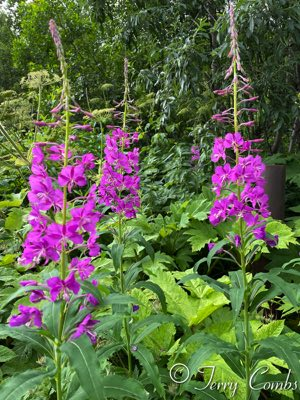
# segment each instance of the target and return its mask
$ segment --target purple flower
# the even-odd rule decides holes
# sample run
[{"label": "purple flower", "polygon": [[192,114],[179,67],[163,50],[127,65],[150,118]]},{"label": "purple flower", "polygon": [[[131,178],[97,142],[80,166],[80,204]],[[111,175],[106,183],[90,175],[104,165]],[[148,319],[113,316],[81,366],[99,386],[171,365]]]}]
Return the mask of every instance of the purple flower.
[{"label": "purple flower", "polygon": [[80,244],[84,241],[81,235],[77,233],[75,227],[68,224],[64,226],[56,223],[51,223],[53,224],[48,225],[46,235],[48,241],[51,245],[56,246],[61,245],[65,246],[68,240],[69,240],[76,244]]},{"label": "purple flower", "polygon": [[[60,161],[64,160],[65,154],[65,145],[63,144],[59,145],[54,145],[48,148],[47,151],[49,154],[49,160],[56,161]],[[70,150],[68,150],[68,158],[72,157],[72,154]]]},{"label": "purple flower", "polygon": [[228,149],[229,148],[233,148],[234,150],[235,151],[241,147],[244,143],[244,141],[240,133],[238,132],[234,133],[227,133],[223,141],[224,148]]},{"label": "purple flower", "polygon": [[51,114],[56,114],[60,112],[63,108],[63,104],[61,103],[60,103],[57,105],[51,110],[50,111]]},{"label": "purple flower", "polygon": [[99,212],[95,211],[95,202],[92,200],[88,200],[83,207],[74,208],[69,211],[72,217],[71,221],[69,223],[70,227],[75,226],[79,232],[83,230],[87,232],[94,233],[96,232],[96,225],[102,215]]},{"label": "purple flower", "polygon": [[38,144],[35,144],[35,145],[32,150],[32,156],[33,156],[32,160],[33,164],[38,165],[43,163],[44,158],[44,154],[42,150]]},{"label": "purple flower", "polygon": [[84,154],[78,161],[77,159],[77,165],[81,165],[86,169],[91,169],[95,168],[95,156],[91,153],[86,153],[88,154]]},{"label": "purple flower", "polygon": [[106,205],[111,207],[114,212],[125,215],[128,218],[134,218],[140,205],[139,192],[139,179],[138,175],[139,168],[138,164],[139,156],[139,149],[135,148],[131,151],[127,151],[133,139],[125,132],[118,128],[113,131],[112,136],[106,135],[105,160],[102,171],[102,175],[99,187],[100,200]]},{"label": "purple flower", "polygon": [[200,159],[200,150],[198,145],[193,145],[191,148],[191,155],[192,153],[191,161],[196,161]]},{"label": "purple flower", "polygon": [[267,237],[266,240],[265,239],[267,245],[271,247],[275,247],[278,243],[279,239],[278,235],[274,235],[271,239],[271,237]]},{"label": "purple flower", "polygon": [[214,142],[213,150],[211,158],[212,162],[218,162],[220,159],[221,157],[224,161],[226,158],[225,149],[224,145],[223,140],[222,138],[216,138]]},{"label": "purple flower", "polygon": [[91,258],[87,258],[83,259],[73,258],[69,267],[72,271],[73,270],[77,271],[81,279],[84,280],[90,277],[95,268],[94,267],[91,263]]},{"label": "purple flower", "polygon": [[234,238],[235,245],[236,247],[240,247],[241,245],[241,237],[239,235],[235,235]]},{"label": "purple flower", "polygon": [[28,236],[24,244],[23,243],[24,250],[20,259],[21,264],[24,265],[30,264],[39,265],[43,259],[44,260],[44,264],[48,264],[49,260],[58,261],[60,258],[59,252],[52,246],[49,243],[45,237],[39,237],[39,235],[35,236],[29,236]]},{"label": "purple flower", "polygon": [[86,179],[84,175],[84,169],[82,165],[77,165],[79,166],[67,166],[63,168],[58,177],[58,184],[63,187],[66,186],[68,187],[68,190],[70,193],[74,185],[77,185],[81,187],[86,185],[87,183]]},{"label": "purple flower", "polygon": [[97,307],[95,306],[99,305],[99,303],[98,299],[94,296],[92,294],[88,293],[86,296],[86,301],[92,305],[92,306]]},{"label": "purple flower", "polygon": [[44,211],[48,210],[53,207],[54,208],[62,208],[63,198],[63,193],[58,189],[53,188],[51,177],[47,177],[43,179],[39,176],[31,175],[29,179],[31,190],[28,194],[28,198],[31,204],[39,209]]},{"label": "purple flower", "polygon": [[33,280],[23,280],[25,281],[20,281],[19,284],[24,287],[29,286],[36,286],[40,284],[37,281]]},{"label": "purple flower", "polygon": [[74,293],[74,294],[78,294],[78,293],[80,289],[80,285],[75,279],[75,273],[73,270],[65,280],[62,280],[58,277],[54,277],[47,280],[47,284],[50,289],[50,296],[52,301],[56,301],[60,294],[62,293],[65,300],[68,301],[70,297],[70,291]]},{"label": "purple flower", "polygon": [[78,326],[75,331],[71,337],[71,339],[75,339],[85,334],[87,335],[93,344],[96,344],[97,338],[97,337],[96,333],[92,331],[95,325],[101,321],[97,320],[93,320],[91,314],[88,314]]},{"label": "purple flower", "polygon": [[18,307],[19,311],[21,314],[17,315],[13,315],[10,319],[9,324],[11,327],[22,326],[20,325],[35,326],[41,329],[42,323],[42,314],[40,310],[34,307],[31,307],[23,305],[19,305]]},{"label": "purple flower", "polygon": [[140,307],[137,305],[133,305],[132,307],[132,311],[135,312],[137,312],[138,311]]},{"label": "purple flower", "polygon": [[225,220],[228,214],[228,210],[229,202],[227,198],[224,198],[220,200],[216,200],[213,206],[214,207],[210,210],[209,219],[209,220],[212,225],[216,225]]},{"label": "purple flower", "polygon": [[29,298],[29,300],[33,303],[37,303],[46,298],[44,292],[41,290],[33,290],[30,295]]},{"label": "purple flower", "polygon": [[89,132],[93,131],[93,130],[92,126],[88,124],[84,125],[77,124],[73,126],[73,129],[77,129],[82,130]]},{"label": "purple flower", "polygon": [[95,257],[99,255],[100,253],[100,247],[96,242],[99,236],[93,233],[93,235],[92,233],[87,241],[87,247],[89,250],[89,256],[91,257]]},{"label": "purple flower", "polygon": [[[268,245],[265,229],[265,223],[262,224],[263,219],[268,217],[270,213],[268,209],[268,197],[264,191],[264,183],[263,174],[265,167],[260,156],[254,156],[249,154],[253,141],[245,141],[239,132],[234,133],[227,133],[224,139],[216,137],[213,150],[212,159],[215,163],[222,158],[226,163],[222,166],[217,166],[212,177],[213,190],[218,197],[215,201],[210,212],[209,219],[212,224],[216,225],[228,219],[233,220],[244,220],[247,227],[251,229],[255,238],[265,240]],[[232,159],[226,154],[227,150],[236,152],[236,163],[232,168],[229,161]],[[241,239],[237,234],[234,239],[234,244],[239,248],[241,244]],[[246,151],[249,153],[246,157],[240,155]],[[225,190],[231,192],[228,196],[225,196]],[[275,242],[270,240],[271,245]]]}]

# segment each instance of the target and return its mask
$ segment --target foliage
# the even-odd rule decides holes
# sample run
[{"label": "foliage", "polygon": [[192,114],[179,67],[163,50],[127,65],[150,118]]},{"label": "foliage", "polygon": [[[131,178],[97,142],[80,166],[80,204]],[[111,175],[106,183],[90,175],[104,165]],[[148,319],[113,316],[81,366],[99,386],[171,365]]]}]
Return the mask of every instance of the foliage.
[{"label": "foliage", "polygon": [[[57,381],[62,382],[61,400],[139,399],[143,400],[244,399],[247,395],[246,369],[266,372],[256,374],[255,383],[261,387],[246,400],[299,398],[299,387],[283,386],[286,381],[300,381],[299,300],[300,271],[299,266],[300,211],[298,191],[300,185],[298,120],[299,116],[299,5],[297,1],[238,0],[236,6],[240,49],[243,65],[259,98],[258,112],[255,119],[260,135],[249,129],[248,139],[265,137],[264,144],[258,145],[263,160],[270,164],[285,164],[287,168],[286,220],[280,221],[269,218],[265,220],[268,239],[279,236],[272,249],[260,238],[248,239],[242,250],[233,240],[240,232],[240,222],[226,221],[212,227],[209,220],[215,198],[210,180],[212,174],[211,149],[218,129],[210,117],[222,107],[213,92],[223,81],[223,71],[229,46],[227,9],[222,0],[212,2],[139,0],[20,1],[8,0],[0,17],[0,120],[0,242],[0,399],[53,400],[60,396]],[[49,302],[49,290],[39,286],[19,286],[23,280],[45,282],[59,273],[54,259],[47,264],[37,263],[28,269],[19,261],[31,228],[28,178],[34,153],[34,142],[62,142],[64,123],[69,116],[69,127],[80,126],[72,145],[74,153],[92,152],[97,156],[95,170],[88,173],[91,183],[106,189],[112,189],[106,182],[113,177],[116,195],[97,202],[97,211],[102,215],[95,227],[102,253],[92,257],[93,279],[80,280],[81,290],[78,298],[69,291],[70,298]],[[132,155],[124,144],[128,137],[108,134],[111,124],[121,124],[124,132],[137,130],[139,138],[140,168],[140,191],[130,185],[132,172],[121,170]],[[8,327],[7,322],[17,313],[20,305],[31,306],[28,293],[44,289],[47,298],[33,305],[44,312],[42,329],[25,326]],[[63,100],[70,81],[75,89],[69,101],[76,109],[75,96],[85,108],[82,128],[77,111],[64,113],[62,126],[51,130],[48,109],[56,107],[64,74]],[[48,31],[48,20],[57,19],[68,66],[68,81],[63,65],[59,65]],[[67,223],[87,192],[78,187],[69,196],[69,206],[64,215]],[[77,339],[72,336],[88,313],[99,323]],[[122,208],[122,200],[133,195],[142,199],[139,210]],[[50,210],[47,217],[60,226],[64,217],[59,210]],[[58,164],[46,162],[47,172],[53,179],[59,171]],[[127,183],[123,188],[109,169],[112,165]],[[85,296],[92,297],[95,307],[82,308]],[[191,145],[199,149],[199,156],[192,160]],[[77,259],[82,249],[75,246],[71,250]],[[33,121],[45,122],[45,127],[34,126]],[[229,99],[225,102],[229,110],[232,105]],[[123,166],[113,165],[117,158]],[[243,252],[247,266],[241,262]]]}]

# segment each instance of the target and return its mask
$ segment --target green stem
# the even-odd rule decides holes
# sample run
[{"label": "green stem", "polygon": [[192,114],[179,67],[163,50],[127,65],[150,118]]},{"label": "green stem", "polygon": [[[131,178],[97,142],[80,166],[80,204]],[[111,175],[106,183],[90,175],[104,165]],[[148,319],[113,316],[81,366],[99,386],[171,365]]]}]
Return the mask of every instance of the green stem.
[{"label": "green stem", "polygon": [[55,360],[57,368],[56,377],[56,392],[57,400],[62,400],[62,379],[61,375],[62,369],[61,356],[61,352],[59,347],[57,347],[56,350],[56,356]]},{"label": "green stem", "polygon": [[124,63],[124,97],[123,99],[124,103],[123,122],[122,127],[123,131],[125,130],[126,126],[126,122],[128,111],[128,104],[129,92],[128,73],[128,62],[127,58],[125,58]]},{"label": "green stem", "polygon": [[[62,343],[63,335],[63,329],[65,318],[66,311],[65,308],[65,302],[62,300],[59,319],[59,323],[58,342],[56,348],[56,364],[57,368],[56,381],[57,400],[62,400],[62,359],[61,354],[60,347]],[[64,157],[64,161],[63,165],[65,168],[68,164],[69,136],[70,136],[70,106],[69,101],[70,93],[69,86],[67,78],[66,70],[65,68],[64,81],[65,105],[65,140]],[[60,270],[60,279],[65,280],[67,273],[67,255],[64,243],[62,243],[61,261]],[[67,221],[67,187],[65,186],[63,190],[63,196],[62,219],[62,225],[65,226]]]},{"label": "green stem", "polygon": [[[39,119],[41,104],[42,85],[41,84],[39,85],[38,100],[37,115],[36,120],[38,121]],[[37,134],[38,127],[36,125],[35,127],[34,138],[33,142],[35,143],[36,142]]]},{"label": "green stem", "polygon": [[[123,321],[124,325],[127,352],[128,364],[128,373],[130,377],[132,374],[132,366],[131,349],[131,345],[129,327],[128,319],[125,317]],[[120,270],[120,281],[121,293],[124,294],[126,293],[125,286],[123,263],[121,259]],[[120,245],[123,241],[122,224],[122,217],[119,213],[118,224],[118,238]]]},{"label": "green stem", "polygon": [[[244,227],[242,218],[239,218],[239,233],[241,240],[241,248],[240,253],[241,267],[243,274],[243,280],[245,289],[243,303],[243,322],[244,326],[245,356],[244,361],[245,371],[246,389],[245,400],[248,400],[250,397],[250,385],[249,387],[250,373],[251,360],[250,353],[250,341],[249,308],[249,296],[248,292],[247,271],[247,265],[245,259],[244,232]],[[233,66],[233,98],[234,120],[234,133],[238,132],[239,127],[238,118],[238,80],[237,73],[236,62],[234,59]],[[237,196],[240,201],[241,195],[241,189],[239,185],[237,187]],[[237,148],[236,150],[236,166],[239,162],[239,153]]]}]

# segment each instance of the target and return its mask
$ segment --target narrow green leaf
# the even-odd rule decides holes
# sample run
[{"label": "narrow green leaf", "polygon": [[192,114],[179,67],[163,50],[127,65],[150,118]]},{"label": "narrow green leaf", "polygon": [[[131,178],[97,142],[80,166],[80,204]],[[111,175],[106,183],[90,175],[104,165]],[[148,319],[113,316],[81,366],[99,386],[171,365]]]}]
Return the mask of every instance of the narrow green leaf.
[{"label": "narrow green leaf", "polygon": [[101,347],[97,352],[97,357],[99,361],[108,359],[110,357],[116,352],[124,348],[124,344],[122,343],[111,343],[113,344],[108,344]]},{"label": "narrow green leaf", "polygon": [[214,279],[206,275],[198,275],[198,279],[199,278],[206,282],[210,286],[217,291],[223,293],[228,299],[229,297],[229,293],[230,289],[229,285]]},{"label": "narrow green leaf", "polygon": [[159,299],[161,304],[162,310],[165,313],[167,313],[167,308],[165,295],[163,291],[158,284],[148,281],[140,281],[134,286],[138,288],[142,287],[150,290],[157,295]]},{"label": "narrow green leaf", "polygon": [[130,399],[145,400],[148,398],[148,394],[140,382],[135,379],[131,378],[125,378],[121,376],[114,375],[104,376],[103,381],[105,398],[112,398],[117,400],[122,399]]},{"label": "narrow green leaf", "polygon": [[14,376],[4,381],[0,386],[1,400],[18,400],[22,398],[26,393],[26,392],[35,388],[42,383],[45,378],[48,377],[54,376],[54,372],[53,370],[49,372],[38,369],[34,370],[28,370],[24,372]]},{"label": "narrow green leaf", "polygon": [[240,312],[244,298],[245,288],[243,277],[243,272],[240,270],[236,271],[233,271],[229,272],[229,276],[231,281],[232,286],[229,291],[230,295],[231,304],[234,318],[235,320],[237,318]]},{"label": "narrow green leaf", "polygon": [[133,336],[132,342],[136,344],[137,344],[143,340],[143,339],[149,335],[157,328],[162,324],[158,322],[154,322],[149,325],[141,332]]},{"label": "narrow green leaf", "polygon": [[42,337],[40,333],[32,328],[25,327],[19,327],[15,328],[4,325],[0,325],[0,336],[11,337],[20,341],[28,343],[35,349],[39,352],[45,355],[52,357],[52,352],[53,350],[51,345],[48,340]]},{"label": "narrow green leaf", "polygon": [[180,393],[188,392],[194,394],[193,399],[208,400],[226,400],[225,396],[214,389],[207,388],[207,383],[196,381],[190,381],[185,383],[180,386]]},{"label": "narrow green leaf", "polygon": [[122,258],[124,250],[124,245],[122,244],[116,244],[116,243],[112,245],[111,251],[111,255],[114,267],[117,272],[120,268],[122,262]]},{"label": "narrow green leaf", "polygon": [[58,316],[60,315],[61,304],[63,304],[60,302],[48,302],[48,304],[44,307],[43,314],[43,320],[47,327],[49,332],[55,337],[57,338],[58,336],[58,330],[59,320]]},{"label": "narrow green leaf", "polygon": [[228,239],[224,239],[216,243],[213,247],[209,252],[207,258],[207,262],[209,269],[211,264],[211,263],[214,256],[224,245],[228,243]]},{"label": "narrow green leaf", "polygon": [[89,397],[89,400],[104,400],[103,381],[100,375],[98,361],[93,347],[90,341],[86,335],[79,337],[76,341],[65,342],[61,347],[61,350],[66,353],[69,359],[71,367],[74,369],[77,375],[81,386]]},{"label": "narrow green leaf", "polygon": [[1,363],[6,362],[16,357],[16,355],[14,351],[4,346],[0,345],[0,361]]},{"label": "narrow green leaf", "polygon": [[266,280],[273,284],[276,287],[281,290],[281,293],[284,293],[289,300],[293,305],[293,306],[298,307],[300,303],[297,297],[297,290],[299,289],[298,285],[287,282],[273,272],[269,272],[271,273],[261,273],[257,275],[260,275],[256,278],[265,280],[266,282]]},{"label": "narrow green leaf", "polygon": [[144,247],[146,251],[146,252],[150,257],[152,261],[153,263],[155,259],[155,252],[151,244],[147,241],[145,239],[142,235],[138,235],[138,238],[137,243]]},{"label": "narrow green leaf", "polygon": [[124,317],[124,315],[120,314],[116,314],[112,315],[108,315],[101,317],[100,322],[95,329],[96,332],[98,333],[107,331],[115,326],[118,322],[123,321]]},{"label": "narrow green leaf", "polygon": [[276,337],[270,337],[261,341],[260,345],[263,349],[266,348],[272,351],[273,354],[287,363],[297,381],[300,382],[300,365],[299,356],[295,350],[297,349],[299,352],[299,347],[295,346],[291,343],[291,339],[287,336],[281,335]]},{"label": "narrow green leaf", "polygon": [[145,371],[151,380],[152,385],[154,386],[157,392],[161,397],[163,400],[165,397],[165,391],[163,386],[161,380],[159,372],[158,367],[155,362],[153,355],[146,347],[140,344],[139,344],[137,349],[136,351],[132,351],[132,355],[138,360],[145,370]]},{"label": "narrow green leaf", "polygon": [[111,293],[113,294],[109,294],[103,301],[104,304],[106,305],[110,305],[114,304],[118,305],[129,304],[136,304],[138,300],[131,296],[119,293]]}]

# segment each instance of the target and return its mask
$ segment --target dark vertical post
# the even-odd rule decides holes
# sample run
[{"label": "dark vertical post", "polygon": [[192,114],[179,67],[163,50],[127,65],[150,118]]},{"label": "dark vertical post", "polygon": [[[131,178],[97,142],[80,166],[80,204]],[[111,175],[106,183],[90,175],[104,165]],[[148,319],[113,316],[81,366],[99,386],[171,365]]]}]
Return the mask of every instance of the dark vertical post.
[{"label": "dark vertical post", "polygon": [[269,207],[271,212],[271,216],[275,219],[283,220],[285,213],[285,189],[286,169],[286,165],[267,165],[264,176],[266,181],[265,187],[265,191],[269,198]]}]

